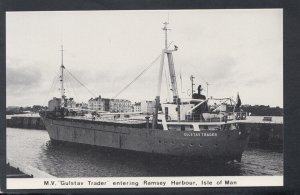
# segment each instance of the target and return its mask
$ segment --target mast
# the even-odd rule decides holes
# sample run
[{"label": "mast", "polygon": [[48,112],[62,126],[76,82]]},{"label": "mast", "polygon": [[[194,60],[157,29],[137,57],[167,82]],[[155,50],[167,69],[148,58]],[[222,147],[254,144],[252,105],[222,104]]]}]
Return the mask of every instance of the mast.
[{"label": "mast", "polygon": [[206,96],[208,99],[208,87],[209,83],[207,82],[206,81],[207,89],[207,96]]},{"label": "mast", "polygon": [[169,29],[167,28],[168,22],[166,22],[162,24],[164,24],[164,27],[161,29],[165,31],[165,46],[164,53],[162,55],[166,54],[167,55],[169,68],[171,82],[172,86],[173,98],[173,102],[176,103],[178,96],[178,91],[176,77],[174,64],[172,52],[175,51],[177,51],[177,46],[173,46],[175,47],[174,50],[169,50],[168,47],[168,35],[167,33]]},{"label": "mast", "polygon": [[175,45],[173,50],[169,50],[168,47],[168,36],[167,31],[171,29],[169,29],[167,28],[168,22],[164,22],[164,27],[161,29],[165,31],[165,47],[162,51],[161,57],[161,61],[159,71],[158,80],[157,95],[155,101],[156,102],[154,115],[153,118],[152,128],[156,128],[157,126],[158,111],[160,103],[160,94],[161,90],[162,76],[164,61],[165,54],[167,55],[169,68],[171,82],[172,86],[173,98],[173,103],[176,103],[178,108],[177,110],[178,112],[178,120],[180,120],[180,108],[179,110],[180,102],[180,98],[179,100],[177,85],[175,71],[174,65],[172,52],[175,51],[177,51],[177,45],[176,47]]},{"label": "mast", "polygon": [[65,96],[64,81],[64,70],[65,68],[63,64],[63,51],[64,53],[63,45],[61,45],[61,67],[60,65],[61,71],[60,79],[61,85],[60,91],[61,93],[61,107],[64,107],[65,101]]},{"label": "mast", "polygon": [[192,74],[190,77],[192,90],[191,95],[192,96],[193,96],[194,90],[194,84],[195,86],[194,82],[194,78],[195,78]]},{"label": "mast", "polygon": [[165,50],[169,49],[168,48],[167,32],[169,30],[171,30],[167,28],[167,25],[170,23],[167,22],[162,23],[164,24],[164,27],[161,29],[165,31]]}]

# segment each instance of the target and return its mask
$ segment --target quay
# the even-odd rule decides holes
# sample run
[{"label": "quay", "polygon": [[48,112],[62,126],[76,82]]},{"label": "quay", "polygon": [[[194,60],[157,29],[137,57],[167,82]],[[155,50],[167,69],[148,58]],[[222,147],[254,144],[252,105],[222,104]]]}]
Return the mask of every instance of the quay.
[{"label": "quay", "polygon": [[40,115],[35,114],[31,115],[26,114],[28,115],[8,116],[6,118],[6,126],[9,127],[17,128],[34,129],[38,129],[45,130],[45,127],[43,122],[39,116]]},{"label": "quay", "polygon": [[26,174],[23,172],[18,168],[16,168],[10,165],[10,163],[7,163],[6,166],[6,177],[9,178],[33,178],[33,175],[30,175]]},{"label": "quay", "polygon": [[246,120],[241,120],[240,123],[255,124],[283,124],[283,117],[281,116],[248,116],[247,115]]},{"label": "quay", "polygon": [[21,163],[19,163],[11,159],[7,159],[7,163],[6,168],[7,166],[6,172],[7,178],[55,178],[55,176],[53,176],[36,168],[32,167],[28,165],[25,165]]},{"label": "quay", "polygon": [[246,120],[241,120],[241,123],[245,123],[247,128],[251,129],[251,133],[248,146],[252,147],[256,147],[272,149],[277,149],[282,150],[283,148],[283,117],[281,116],[247,116]]},{"label": "quay", "polygon": [[[249,143],[249,147],[257,147],[275,149],[283,149],[283,116],[247,116],[246,120],[241,120],[240,123],[246,124],[246,126],[251,132]],[[13,116],[7,117],[6,121],[7,127],[17,128],[32,129],[36,129],[45,130],[45,126],[44,126],[43,122],[39,116],[32,114],[34,115]]]}]

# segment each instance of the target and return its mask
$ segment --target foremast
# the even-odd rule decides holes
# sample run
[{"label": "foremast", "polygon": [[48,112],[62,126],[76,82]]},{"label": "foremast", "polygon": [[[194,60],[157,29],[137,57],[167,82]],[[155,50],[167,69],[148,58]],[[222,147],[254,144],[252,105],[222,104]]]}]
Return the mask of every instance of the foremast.
[{"label": "foremast", "polygon": [[171,83],[172,87],[173,99],[173,103],[176,103],[178,108],[177,107],[178,115],[178,120],[180,120],[180,108],[179,110],[180,103],[180,99],[178,95],[176,76],[173,58],[172,52],[177,51],[177,45],[176,47],[175,45],[173,50],[168,49],[168,30],[171,30],[167,28],[168,22],[165,22],[163,28],[161,29],[165,31],[165,47],[166,48],[162,49],[160,66],[159,70],[158,79],[157,93],[155,101],[156,103],[155,110],[153,118],[153,128],[156,128],[157,126],[158,115],[158,111],[160,103],[160,97],[162,78],[164,62],[165,55],[167,55]]},{"label": "foremast", "polygon": [[64,70],[65,68],[63,64],[63,51],[64,53],[63,45],[61,45],[61,67],[60,65],[61,72],[60,79],[61,85],[60,89],[61,97],[61,107],[64,107],[65,103],[65,96],[64,81]]}]

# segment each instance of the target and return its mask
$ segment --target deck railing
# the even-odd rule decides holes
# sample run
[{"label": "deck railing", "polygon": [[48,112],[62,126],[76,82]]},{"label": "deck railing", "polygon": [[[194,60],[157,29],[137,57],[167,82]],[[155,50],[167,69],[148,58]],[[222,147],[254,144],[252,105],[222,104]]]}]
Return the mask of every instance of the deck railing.
[{"label": "deck railing", "polygon": [[[225,122],[235,120],[246,120],[247,114],[246,112],[221,112],[217,113],[206,113],[198,114],[186,115],[186,119],[183,121],[190,122]],[[174,122],[179,120],[168,120],[168,119],[165,121],[174,121]]]}]

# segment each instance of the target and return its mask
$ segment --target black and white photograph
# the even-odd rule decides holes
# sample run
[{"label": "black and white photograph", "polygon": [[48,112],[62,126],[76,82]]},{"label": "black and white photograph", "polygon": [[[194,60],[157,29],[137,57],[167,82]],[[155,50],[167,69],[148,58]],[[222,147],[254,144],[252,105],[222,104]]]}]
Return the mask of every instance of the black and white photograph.
[{"label": "black and white photograph", "polygon": [[282,186],[284,174],[283,149],[283,9],[185,9],[176,10],[42,11],[6,12],[6,167],[7,189],[108,188],[220,187],[267,186]]}]

